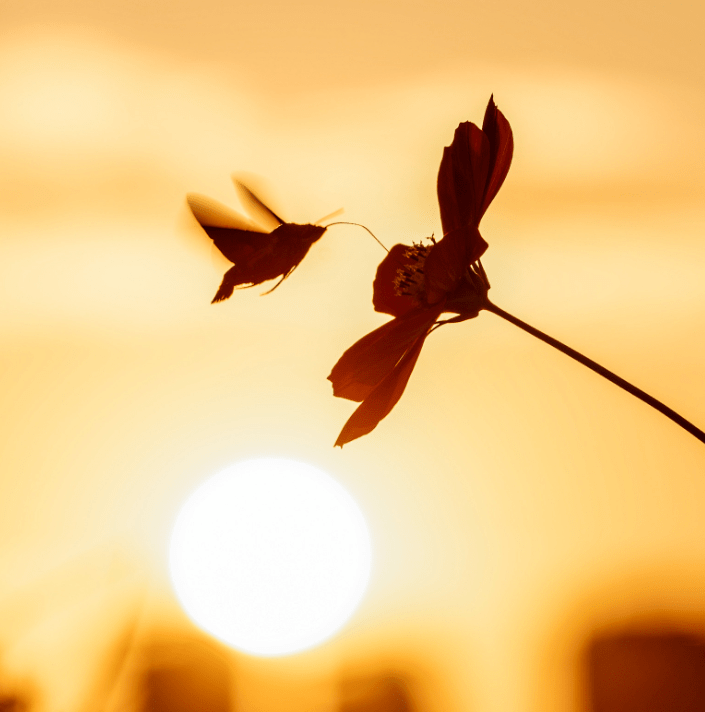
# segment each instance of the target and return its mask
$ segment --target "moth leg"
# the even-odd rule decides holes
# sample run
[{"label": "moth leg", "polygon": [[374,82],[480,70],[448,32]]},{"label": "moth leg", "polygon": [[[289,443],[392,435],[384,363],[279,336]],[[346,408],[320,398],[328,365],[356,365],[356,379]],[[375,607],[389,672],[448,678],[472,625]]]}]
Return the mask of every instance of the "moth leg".
[{"label": "moth leg", "polygon": [[279,280],[272,288],[265,292],[259,296],[263,296],[269,294],[275,290],[296,268],[299,264],[296,264],[285,274]]}]

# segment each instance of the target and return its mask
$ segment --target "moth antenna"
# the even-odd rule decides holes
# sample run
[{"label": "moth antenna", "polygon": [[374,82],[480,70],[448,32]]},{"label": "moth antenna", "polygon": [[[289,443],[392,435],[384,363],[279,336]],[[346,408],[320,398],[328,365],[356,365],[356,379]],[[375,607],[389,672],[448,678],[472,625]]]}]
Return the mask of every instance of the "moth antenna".
[{"label": "moth antenna", "polygon": [[364,225],[352,222],[340,221],[336,222],[330,223],[325,227],[327,228],[334,225],[338,225],[342,224],[353,225],[358,226],[366,230],[381,247],[388,253],[390,252],[383,243]]}]

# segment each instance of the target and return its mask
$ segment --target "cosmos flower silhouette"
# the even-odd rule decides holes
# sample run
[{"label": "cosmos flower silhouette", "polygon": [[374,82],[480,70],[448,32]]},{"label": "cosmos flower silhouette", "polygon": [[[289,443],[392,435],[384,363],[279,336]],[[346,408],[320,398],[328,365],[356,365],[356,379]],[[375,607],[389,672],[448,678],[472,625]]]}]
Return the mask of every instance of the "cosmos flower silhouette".
[{"label": "cosmos flower silhouette", "polygon": [[[373,287],[373,304],[376,311],[392,315],[394,319],[368,334],[348,348],[333,368],[328,378],[332,382],[334,395],[361,403],[341,430],[335,445],[341,446],[371,432],[391,411],[403,394],[427,336],[442,325],[475,318],[482,309],[491,312],[564,353],[657,410],[705,444],[705,433],[666,405],[584,355],[496,306],[488,299],[489,281],[480,260],[487,246],[478,229],[482,217],[504,181],[512,161],[513,141],[511,127],[490,97],[481,129],[469,122],[460,123],[450,146],[445,148],[439,171],[437,187],[443,233],[442,240],[429,244],[395,245],[377,269]],[[445,313],[456,315],[445,319],[439,319]]]},{"label": "cosmos flower silhouette", "polygon": [[[436,328],[443,324],[467,320],[476,316],[486,306],[489,283],[479,259],[488,246],[478,230],[481,218],[505,179],[512,159],[513,139],[509,123],[496,106],[491,96],[481,129],[471,122],[460,123],[450,146],[445,148],[439,171],[437,187],[443,233],[442,240],[429,244],[395,245],[378,268],[373,288],[373,304],[376,311],[393,315],[394,319],[364,337],[350,347],[337,362],[328,378],[332,381],[335,396],[361,402],[342,430],[336,442],[339,447],[370,432],[391,410],[402,395],[427,337]],[[456,314],[451,318],[439,321],[442,313]]]}]

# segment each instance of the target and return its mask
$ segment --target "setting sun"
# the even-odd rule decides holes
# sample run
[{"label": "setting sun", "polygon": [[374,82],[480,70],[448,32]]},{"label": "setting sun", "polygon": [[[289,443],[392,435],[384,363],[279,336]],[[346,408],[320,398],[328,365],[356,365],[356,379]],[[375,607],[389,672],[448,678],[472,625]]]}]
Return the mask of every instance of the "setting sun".
[{"label": "setting sun", "polygon": [[367,526],[359,509],[347,492],[328,475],[306,464],[282,459],[257,459],[231,466],[212,478],[195,491],[181,509],[172,533],[170,552],[171,576],[178,596],[186,612],[203,629],[237,649],[260,656],[286,655],[312,647],[334,634],[351,615],[364,593],[370,573],[371,551]]}]

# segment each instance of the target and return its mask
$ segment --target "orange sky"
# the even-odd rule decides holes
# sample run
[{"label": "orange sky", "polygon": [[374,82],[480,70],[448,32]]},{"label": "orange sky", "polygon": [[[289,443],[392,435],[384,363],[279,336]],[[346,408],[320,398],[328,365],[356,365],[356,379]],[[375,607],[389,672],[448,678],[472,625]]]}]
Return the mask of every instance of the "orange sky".
[{"label": "orange sky", "polygon": [[332,227],[284,286],[265,298],[253,289],[216,306],[209,304],[226,266],[187,212],[184,195],[193,190],[238,207],[229,174],[244,170],[264,178],[276,210],[292,221],[311,222],[343,205],[346,219],[364,223],[387,245],[440,233],[435,181],[442,151],[461,120],[480,122],[490,92],[513,126],[516,152],[508,178],[481,225],[490,247],[484,259],[495,303],[587,354],[705,427],[705,188],[703,4],[699,3],[399,3],[155,3],[11,2],[4,3],[0,59],[0,303],[3,405],[0,416],[0,661],[13,679],[37,679],[47,711],[72,708],[86,689],[70,683],[50,664],[60,649],[83,680],[102,644],[88,634],[107,611],[127,609],[147,579],[157,592],[165,587],[165,541],[178,504],[204,478],[234,461],[257,456],[289,456],[324,468],[348,488],[368,517],[375,543],[376,565],[368,597],[342,636],[310,655],[311,669],[384,651],[420,650],[439,681],[426,706],[489,712],[575,710],[575,655],[591,627],[651,614],[685,622],[704,621],[705,450],[702,444],[632,397],[492,315],[440,330],[428,340],[402,401],[372,434],[337,451],[331,447],[353,404],[333,399],[326,376],[344,348],[386,319],[371,310],[371,280],[383,252],[364,232],[352,227]]}]

